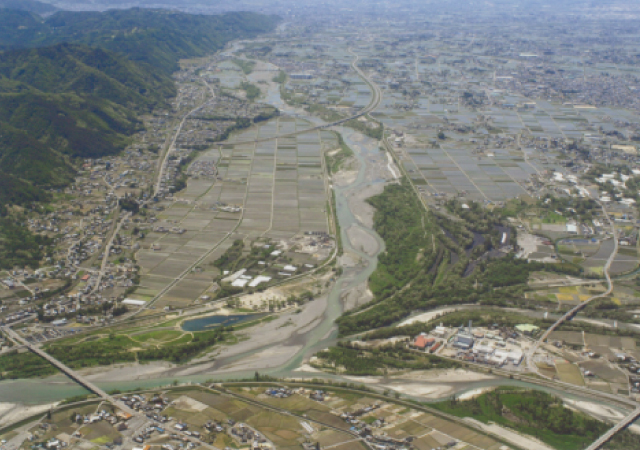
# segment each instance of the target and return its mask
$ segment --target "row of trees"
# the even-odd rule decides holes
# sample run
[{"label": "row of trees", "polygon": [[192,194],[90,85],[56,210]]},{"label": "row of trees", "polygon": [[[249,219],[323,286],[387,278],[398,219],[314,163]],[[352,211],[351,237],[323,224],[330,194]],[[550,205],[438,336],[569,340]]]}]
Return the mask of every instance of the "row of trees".
[{"label": "row of trees", "polygon": [[339,372],[351,375],[376,375],[385,374],[389,371],[402,369],[419,370],[454,368],[459,367],[458,363],[447,360],[428,354],[418,354],[407,349],[403,343],[368,349],[361,349],[348,342],[341,342],[337,345],[317,354],[322,362],[319,366],[325,369],[332,368]]}]

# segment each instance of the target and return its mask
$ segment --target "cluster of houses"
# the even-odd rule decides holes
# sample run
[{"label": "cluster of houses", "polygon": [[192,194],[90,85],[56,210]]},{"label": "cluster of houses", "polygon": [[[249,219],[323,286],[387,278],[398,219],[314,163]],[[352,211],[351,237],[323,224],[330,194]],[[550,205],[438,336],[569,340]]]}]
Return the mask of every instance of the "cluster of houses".
[{"label": "cluster of houses", "polygon": [[364,435],[372,434],[370,427],[378,427],[383,426],[385,422],[384,418],[380,418],[375,420],[370,426],[366,423],[357,418],[370,413],[380,408],[380,403],[377,402],[372,405],[364,407],[354,411],[350,412],[347,411],[340,414],[340,418],[350,425],[357,428],[364,430]]},{"label": "cluster of houses", "polygon": [[265,389],[265,394],[275,398],[287,398],[294,394],[294,391],[290,389],[286,388],[271,388],[266,390]]},{"label": "cluster of houses", "polygon": [[[143,412],[147,414],[161,411],[170,403],[168,399],[160,395],[155,395],[147,400],[143,395],[136,394],[129,396],[123,396],[119,399],[128,407],[134,410]],[[152,419],[165,423],[171,420],[171,418],[157,416],[153,416]]]},{"label": "cluster of houses", "polygon": [[247,425],[243,423],[240,423],[234,426],[229,430],[229,434],[238,441],[241,445],[248,444],[250,445],[252,450],[275,450],[275,448],[263,435]]}]

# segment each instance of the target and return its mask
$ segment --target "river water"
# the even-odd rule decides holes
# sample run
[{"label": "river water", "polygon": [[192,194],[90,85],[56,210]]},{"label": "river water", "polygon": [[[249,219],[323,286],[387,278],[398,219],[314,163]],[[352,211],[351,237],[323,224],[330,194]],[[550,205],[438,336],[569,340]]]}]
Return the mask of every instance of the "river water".
[{"label": "river water", "polygon": [[[335,321],[343,312],[340,296],[346,290],[367,280],[377,267],[377,255],[385,250],[384,242],[377,233],[358,220],[350,208],[348,198],[351,194],[375,184],[386,182],[381,179],[373,180],[367,176],[367,165],[370,157],[379,152],[377,142],[350,129],[346,128],[340,130],[347,145],[352,149],[359,166],[357,176],[354,181],[345,186],[333,186],[336,199],[336,211],[344,253],[359,259],[359,263],[345,270],[335,282],[328,295],[327,305],[321,323],[305,334],[304,344],[287,362],[278,367],[260,372],[279,377],[293,377],[314,376],[314,374],[295,371],[308,355],[336,343],[337,333]],[[43,380],[8,380],[0,382],[0,402],[35,404],[57,401],[73,396],[87,393],[84,389],[60,374]],[[151,388],[170,385],[175,381],[199,383],[212,379],[234,379],[254,376],[252,371],[239,371],[218,376],[214,373],[175,377],[165,377],[137,380],[97,383],[107,391],[118,389],[125,390],[139,388]],[[445,380],[424,381],[422,385],[449,385],[457,395],[474,390],[501,385],[517,386],[542,390],[561,397],[601,404],[596,401],[550,388],[542,387],[519,381],[506,379],[491,379],[472,382],[449,383]],[[374,238],[378,245],[378,251],[372,256],[352,247],[346,231],[353,225],[357,225]],[[323,124],[318,118],[309,116],[300,110],[293,111],[281,100],[278,89],[272,85],[266,94],[266,102],[296,117],[303,118],[315,126]],[[344,379],[338,376],[323,374],[323,378]],[[250,355],[237,355],[239,359]]]}]

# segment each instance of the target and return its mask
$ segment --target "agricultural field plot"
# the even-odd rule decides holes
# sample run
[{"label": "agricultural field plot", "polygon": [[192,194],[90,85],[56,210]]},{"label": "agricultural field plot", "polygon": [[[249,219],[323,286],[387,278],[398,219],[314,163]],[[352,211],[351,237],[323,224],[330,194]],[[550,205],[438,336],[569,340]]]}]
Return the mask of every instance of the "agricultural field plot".
[{"label": "agricultural field plot", "polygon": [[586,345],[590,347],[593,346],[605,346],[615,350],[626,351],[632,351],[636,349],[636,342],[634,338],[630,337],[613,336],[589,334],[588,333],[584,335]]},{"label": "agricultural field plot", "polygon": [[[597,252],[591,254],[581,265],[589,272],[598,273],[602,273],[602,268],[614,249],[614,245],[612,240],[607,240],[602,242]],[[638,267],[639,260],[637,255],[618,252],[611,266],[610,271],[611,275],[617,275],[629,272]]]},{"label": "agricultural field plot", "polygon": [[585,345],[584,340],[583,333],[579,332],[571,331],[555,331],[550,334],[549,339],[551,341],[561,341],[566,344],[581,347]]},{"label": "agricultural field plot", "polygon": [[580,367],[591,372],[599,381],[603,381],[609,383],[627,383],[628,379],[625,373],[618,369],[612,367],[605,361],[599,359],[597,360],[587,361],[580,363]]},{"label": "agricultural field plot", "polygon": [[561,287],[544,289],[540,289],[527,294],[527,298],[534,298],[539,301],[548,301],[562,305],[574,306],[589,299],[594,295],[598,294],[604,291],[603,287],[590,288],[586,286],[569,286],[565,287]]},{"label": "agricultural field plot", "polygon": [[309,123],[297,119],[283,117],[261,124],[235,135],[225,144],[204,152],[193,163],[215,163],[218,168],[218,177],[188,178],[186,189],[175,194],[173,201],[164,199],[155,207],[158,220],[135,256],[141,268],[140,286],[131,298],[156,302],[156,307],[183,307],[194,303],[212,288],[214,278],[220,275],[220,270],[212,265],[237,239],[252,241],[259,238],[288,241],[307,232],[328,233],[327,200],[322,152],[337,145],[335,134],[316,131],[295,136],[252,143],[246,141],[268,139],[310,127]]},{"label": "agricultural field plot", "polygon": [[440,446],[444,445],[454,440],[458,440],[475,447],[490,450],[496,450],[504,445],[487,436],[483,435],[463,426],[440,418],[432,415],[424,414],[412,420],[414,420],[432,430],[422,436],[422,440],[425,445],[435,441]]},{"label": "agricultural field plot", "polygon": [[583,378],[579,367],[573,364],[561,362],[556,361],[556,365],[555,363],[557,373],[561,381],[579,386],[586,386]]},{"label": "agricultural field plot", "polygon": [[528,194],[519,183],[526,181],[536,170],[524,160],[521,153],[498,149],[492,150],[489,156],[481,156],[475,155],[471,147],[442,145],[441,148],[421,148],[413,147],[396,151],[403,156],[402,162],[407,172],[415,184],[428,185],[428,190],[435,194],[463,195],[471,200],[482,201],[486,200],[497,201],[502,201],[518,196]]},{"label": "agricultural field plot", "polygon": [[544,291],[545,295],[549,296],[549,298],[554,297],[557,302],[568,305],[576,305],[587,300],[596,294],[604,290],[605,289],[593,289],[583,286],[569,286],[567,287],[561,287],[548,289]]},{"label": "agricultural field plot", "polygon": [[[375,399],[359,396],[349,393],[328,391],[326,400],[322,402],[309,399],[310,390],[306,389],[285,398],[275,398],[265,394],[266,386],[254,387],[239,387],[233,386],[230,390],[248,398],[301,415],[305,414],[309,419],[347,430],[352,426],[339,416],[343,413],[356,413],[363,408],[378,405],[373,411],[359,417],[364,423],[372,423],[378,418],[384,417],[384,425],[379,428],[374,426],[374,434],[382,434],[397,439],[402,439],[411,436],[425,445],[432,442],[442,446],[454,440],[460,441],[460,448],[477,448],[489,450],[497,450],[502,445],[495,440],[465,427],[431,415]],[[333,430],[327,429],[315,422],[310,422],[315,431],[311,435],[302,427],[299,420],[293,417],[281,415],[272,411],[264,411],[254,405],[245,403],[241,400],[222,397],[210,392],[190,391],[181,391],[179,395],[195,399],[207,407],[206,411],[214,409],[236,420],[241,420],[262,432],[280,448],[296,448],[291,441],[298,442],[306,436],[325,447],[351,449],[359,449],[353,436]],[[436,447],[417,447],[430,449]],[[173,415],[175,405],[171,411]]]}]

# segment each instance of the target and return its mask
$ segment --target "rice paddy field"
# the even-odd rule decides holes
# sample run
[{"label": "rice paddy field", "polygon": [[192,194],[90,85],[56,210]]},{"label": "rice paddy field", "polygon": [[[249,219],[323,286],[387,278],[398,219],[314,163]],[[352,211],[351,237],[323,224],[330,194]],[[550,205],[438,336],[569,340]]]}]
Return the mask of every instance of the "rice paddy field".
[{"label": "rice paddy field", "polygon": [[[291,137],[254,142],[310,128],[309,123],[295,118],[281,117],[236,134],[225,144],[202,153],[194,162],[204,161],[216,163],[219,171],[218,178],[189,178],[186,189],[176,194],[174,201],[161,201],[154,230],[177,228],[185,230],[182,234],[153,231],[146,237],[144,246],[136,255],[142,270],[140,285],[132,298],[148,301],[156,300],[155,307],[173,306],[177,308],[190,305],[213,287],[212,279],[220,273],[212,264],[238,239],[251,240],[262,238],[276,241],[289,239],[306,232],[328,232],[327,209],[327,195],[322,154],[324,149],[330,149],[338,145],[334,133],[316,131]],[[175,284],[175,278],[183,278]]]},{"label": "rice paddy field", "polygon": [[[351,426],[338,416],[344,412],[352,413],[375,404],[381,406],[363,415],[359,418],[369,424],[380,418],[384,421],[381,431],[389,437],[396,439],[403,439],[410,436],[414,438],[412,444],[419,449],[432,449],[457,440],[459,449],[474,449],[497,450],[504,445],[489,437],[457,423],[446,420],[434,415],[415,410],[377,399],[351,393],[329,391],[324,403],[309,399],[308,395],[311,391],[295,394],[287,398],[273,398],[264,394],[266,387],[262,386],[258,388],[242,387],[232,388],[233,391],[239,394],[279,408],[283,408],[298,414],[306,414],[308,418],[346,430]],[[330,448],[358,449],[358,443],[350,436],[333,430],[320,428],[311,437],[314,442],[318,441],[323,446],[333,446]],[[273,436],[272,425],[277,417],[268,420],[260,415],[247,419],[249,424],[263,430],[268,437]],[[294,434],[300,434],[299,424],[292,423],[281,425],[281,430]]]},{"label": "rice paddy field", "polygon": [[448,194],[452,195],[463,194],[468,198],[479,201],[489,200],[494,201],[502,201],[520,195],[528,194],[517,182],[528,179],[535,170],[526,163],[521,154],[506,150],[500,151],[496,149],[491,157],[473,156],[471,148],[453,144],[450,146],[442,144],[440,149],[428,148],[406,148],[400,153],[404,156],[403,164],[415,184],[427,185],[432,194]]},{"label": "rice paddy field", "polygon": [[[622,353],[636,357],[640,356],[635,338],[586,333],[575,331],[554,331],[550,337],[550,341],[562,341],[566,347],[561,350],[562,358],[551,359],[539,365],[543,373],[551,377],[556,377],[561,381],[610,393],[618,393],[618,390],[628,390],[628,377],[626,372],[615,364],[617,354]],[[587,356],[584,352],[592,353],[592,356]]]},{"label": "rice paddy field", "polygon": [[[242,386],[232,384],[224,386],[232,395],[204,388],[179,387],[165,390],[160,394],[170,402],[161,414],[188,426],[190,432],[199,431],[203,440],[219,448],[245,448],[238,439],[232,436],[230,423],[247,425],[261,434],[278,449],[299,450],[304,442],[319,442],[323,449],[364,450],[368,448],[351,432],[352,426],[339,416],[343,413],[355,413],[360,420],[371,425],[375,436],[381,435],[398,440],[412,437],[412,446],[419,450],[443,447],[454,441],[458,450],[500,450],[505,448],[504,443],[457,422],[378,398],[369,398],[365,393],[325,390],[325,401],[317,401],[310,398],[311,388],[298,389],[288,398],[275,398],[265,394],[265,390],[281,386]],[[90,415],[106,408],[97,402],[55,412],[46,420],[51,426],[45,429],[36,424],[29,430],[42,440],[56,438],[69,442],[76,431],[80,433],[83,441],[73,440],[71,448],[87,448],[88,442],[101,446],[124,436],[106,421],[78,425],[71,421],[72,414]],[[167,437],[160,436],[148,443],[154,447],[167,442]],[[209,430],[205,425],[212,422],[221,424],[224,431]],[[148,392],[144,394],[149,399],[153,394]],[[369,408],[368,412],[362,413],[363,408]]]},{"label": "rice paddy field", "polygon": [[[527,298],[534,298],[540,300],[545,299],[556,304],[574,306],[604,291],[604,287],[594,282],[594,285],[574,286],[566,286],[543,289],[538,290],[532,293],[527,293]],[[619,300],[614,297],[614,302]]]}]

